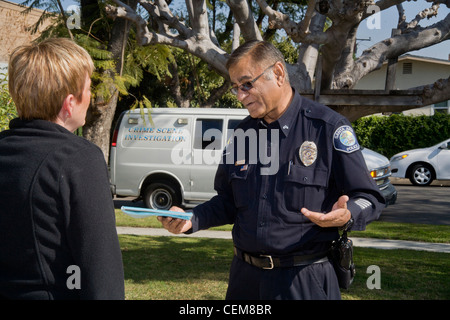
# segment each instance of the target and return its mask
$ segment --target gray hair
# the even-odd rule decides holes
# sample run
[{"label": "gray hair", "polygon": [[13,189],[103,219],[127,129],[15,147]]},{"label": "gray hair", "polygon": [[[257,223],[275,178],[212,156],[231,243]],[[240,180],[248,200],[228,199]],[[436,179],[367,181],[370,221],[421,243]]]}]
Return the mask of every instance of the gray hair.
[{"label": "gray hair", "polygon": [[261,66],[261,69],[267,65],[271,65],[277,62],[281,62],[286,75],[286,81],[289,82],[289,78],[283,54],[273,45],[269,42],[256,40],[253,40],[246,42],[237,48],[231,55],[226,64],[226,68],[229,69],[244,57],[248,55],[252,58],[253,62]]}]

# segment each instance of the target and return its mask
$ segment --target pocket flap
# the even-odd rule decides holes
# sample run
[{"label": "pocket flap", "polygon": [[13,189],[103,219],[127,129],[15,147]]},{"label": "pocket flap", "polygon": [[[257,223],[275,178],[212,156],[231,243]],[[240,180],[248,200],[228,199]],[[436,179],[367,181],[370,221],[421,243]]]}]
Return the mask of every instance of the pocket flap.
[{"label": "pocket flap", "polygon": [[296,165],[291,165],[289,174],[285,175],[284,182],[292,182],[301,184],[306,185],[311,185],[323,187],[328,187],[328,170],[326,169],[305,167]]}]

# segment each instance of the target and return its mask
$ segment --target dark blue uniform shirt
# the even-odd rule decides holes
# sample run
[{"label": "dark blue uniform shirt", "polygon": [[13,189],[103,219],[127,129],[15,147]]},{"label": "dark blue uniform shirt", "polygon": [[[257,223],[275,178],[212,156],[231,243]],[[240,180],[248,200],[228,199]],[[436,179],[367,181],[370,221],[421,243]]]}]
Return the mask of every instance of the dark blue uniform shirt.
[{"label": "dark blue uniform shirt", "polygon": [[[323,251],[329,248],[331,241],[338,238],[338,228],[323,228],[313,223],[299,211],[304,207],[313,211],[326,213],[331,211],[333,205],[341,195],[349,195],[348,207],[354,219],[353,230],[364,230],[367,223],[377,219],[384,205],[384,199],[369,173],[352,128],[346,118],[327,107],[302,97],[295,91],[294,96],[289,107],[277,121],[267,124],[261,119],[245,118],[236,129],[234,137],[225,150],[222,163],[218,167],[215,179],[215,188],[218,194],[209,201],[194,208],[192,221],[193,226],[190,232],[225,224],[234,224],[232,233],[235,246],[248,253],[277,255],[296,254],[309,254]],[[242,143],[244,135],[246,143]]]}]

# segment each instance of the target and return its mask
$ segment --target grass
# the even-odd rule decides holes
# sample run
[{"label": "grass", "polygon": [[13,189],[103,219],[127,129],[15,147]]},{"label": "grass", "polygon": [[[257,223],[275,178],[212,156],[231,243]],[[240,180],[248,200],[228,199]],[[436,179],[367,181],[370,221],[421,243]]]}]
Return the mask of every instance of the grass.
[{"label": "grass", "polygon": [[[231,240],[195,238],[161,237],[119,235],[122,250],[125,271],[126,299],[135,300],[221,300],[225,297],[227,285],[229,268],[233,253]],[[382,299],[405,300],[445,300],[450,299],[450,254],[405,250],[384,250],[356,247],[355,252],[355,263],[357,267],[356,277],[350,289],[342,291],[342,299],[347,300],[377,300]],[[371,274],[366,272],[369,265],[377,265],[380,269],[381,289],[368,289],[366,283]]]},{"label": "grass", "polygon": [[[400,223],[396,223],[375,221],[368,225],[366,231],[352,231],[349,236],[353,237],[376,238],[384,239],[407,240],[427,242],[446,243],[450,243],[450,226],[444,225],[430,225],[422,224]],[[161,228],[161,223],[154,217],[150,217],[137,219],[126,215],[119,209],[116,209],[116,222],[118,226],[142,227]],[[220,230],[229,231],[233,227],[230,225],[220,227],[212,228],[212,230]]]},{"label": "grass", "polygon": [[355,231],[350,233],[351,236],[356,237],[362,237],[384,239],[403,240],[442,243],[450,243],[450,226],[446,225],[433,225],[423,224],[401,223],[375,221],[368,225],[366,231]]},{"label": "grass", "polygon": [[[450,297],[450,255],[447,253],[441,253],[407,250],[385,250],[356,247],[354,251],[355,263],[357,270],[354,282],[348,291],[342,293],[344,299],[352,300],[357,299],[372,300],[376,299],[399,300],[448,300]],[[367,273],[368,267],[374,264],[380,268],[381,289],[368,289],[366,283],[372,272]]]},{"label": "grass", "polygon": [[141,300],[177,300],[181,299],[198,300],[219,300],[224,299],[227,286],[229,267],[232,255],[232,243],[215,239],[135,236],[126,236],[119,236],[122,249],[125,273],[126,299]]},{"label": "grass", "polygon": [[[125,275],[126,299],[133,300],[221,300],[225,298],[230,264],[233,256],[232,240],[198,238],[161,237],[119,235],[123,256]],[[342,290],[342,299],[348,300],[450,300],[450,255],[445,253],[405,250],[385,250],[354,247],[354,259],[357,270],[354,282],[348,290]],[[450,226],[380,222],[376,221],[368,225],[365,232],[351,232],[350,237],[364,237],[432,242],[450,243]],[[157,228],[162,227],[155,217],[137,219],[129,217],[116,209],[116,221],[118,226],[148,227]],[[371,275],[367,270],[373,264],[380,268],[381,289],[368,289],[366,282]],[[232,225],[214,228],[218,230],[231,230]]]}]

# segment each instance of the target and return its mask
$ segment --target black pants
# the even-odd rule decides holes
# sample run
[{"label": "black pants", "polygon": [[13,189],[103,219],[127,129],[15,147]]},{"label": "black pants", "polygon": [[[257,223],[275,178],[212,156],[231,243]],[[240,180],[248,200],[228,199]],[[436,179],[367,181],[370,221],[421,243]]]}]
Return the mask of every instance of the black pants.
[{"label": "black pants", "polygon": [[231,264],[228,290],[226,295],[226,299],[231,300],[340,300],[341,296],[336,275],[330,261],[303,266],[286,268],[275,268],[271,270],[266,270],[255,267],[243,261],[235,256]]}]

